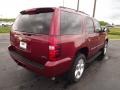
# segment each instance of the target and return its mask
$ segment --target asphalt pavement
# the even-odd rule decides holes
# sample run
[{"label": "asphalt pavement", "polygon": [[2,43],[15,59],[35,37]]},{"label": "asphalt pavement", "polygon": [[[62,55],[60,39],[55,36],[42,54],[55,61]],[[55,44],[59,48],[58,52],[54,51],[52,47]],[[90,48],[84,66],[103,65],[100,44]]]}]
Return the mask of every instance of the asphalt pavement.
[{"label": "asphalt pavement", "polygon": [[88,67],[83,75],[83,76],[79,82],[74,84],[66,84],[66,80],[61,78],[59,81],[60,82],[51,81],[53,80],[44,77],[38,76],[34,73],[23,68],[19,66],[13,61],[9,55],[7,48],[9,45],[9,35],[7,34],[0,34],[0,90],[120,90],[120,41],[118,40],[113,40],[109,42],[108,54],[107,55],[104,59],[103,61],[98,61],[96,60],[89,65],[91,66]]}]

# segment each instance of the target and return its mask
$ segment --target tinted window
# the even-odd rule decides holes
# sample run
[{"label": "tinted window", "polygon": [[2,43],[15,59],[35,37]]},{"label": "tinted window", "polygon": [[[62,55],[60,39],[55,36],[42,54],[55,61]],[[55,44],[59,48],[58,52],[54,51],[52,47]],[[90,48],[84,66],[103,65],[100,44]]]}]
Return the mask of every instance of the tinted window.
[{"label": "tinted window", "polygon": [[94,33],[94,29],[93,22],[91,18],[86,18],[86,28],[89,34],[90,33]]},{"label": "tinted window", "polygon": [[13,30],[16,30],[22,32],[35,33],[39,34],[37,33],[42,34],[48,34],[49,32],[51,20],[52,18],[52,14],[54,13],[50,12],[49,13],[45,13],[33,14],[30,15],[26,14],[23,15],[21,13],[16,20],[13,26]]},{"label": "tinted window", "polygon": [[98,32],[102,29],[101,28],[100,23],[96,20],[94,20],[95,31]]},{"label": "tinted window", "polygon": [[61,24],[60,22],[61,26],[61,34],[78,34],[82,32],[81,23],[81,16],[78,14],[71,13],[69,12],[61,11]]}]

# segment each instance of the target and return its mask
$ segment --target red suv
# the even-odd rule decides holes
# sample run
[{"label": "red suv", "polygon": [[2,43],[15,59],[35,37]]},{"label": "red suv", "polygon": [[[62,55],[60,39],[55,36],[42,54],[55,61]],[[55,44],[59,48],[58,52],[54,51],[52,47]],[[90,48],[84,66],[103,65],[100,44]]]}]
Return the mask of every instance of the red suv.
[{"label": "red suv", "polygon": [[95,57],[99,56],[97,55],[105,56],[107,48],[108,39],[107,34],[103,29],[101,29],[99,22],[95,19],[90,17],[86,14],[83,12],[78,11],[71,9],[63,7],[58,7],[60,8],[37,8],[21,11],[20,14],[15,21],[12,27],[12,29],[10,33],[10,40],[11,44],[8,48],[11,56],[15,61],[17,64],[22,66],[32,71],[33,71],[39,75],[42,75],[48,77],[54,77],[65,74],[67,72],[70,80],[76,82],[80,79],[84,71],[86,64],[92,61]]}]

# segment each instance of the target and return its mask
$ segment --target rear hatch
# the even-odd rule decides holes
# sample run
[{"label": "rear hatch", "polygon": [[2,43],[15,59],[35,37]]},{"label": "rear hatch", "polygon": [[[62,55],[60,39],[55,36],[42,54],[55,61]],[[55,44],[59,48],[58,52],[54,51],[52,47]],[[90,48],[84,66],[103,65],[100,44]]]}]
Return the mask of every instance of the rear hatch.
[{"label": "rear hatch", "polygon": [[49,40],[49,35],[51,27],[52,20],[53,16],[54,9],[50,8],[42,8],[38,9],[34,9],[23,11],[22,11],[15,21],[15,23],[13,25],[11,33],[11,38],[10,36],[12,47],[13,45],[16,49],[16,51],[20,53],[24,56],[28,58],[33,61],[38,62],[42,64],[43,64],[48,60],[48,56],[49,50],[48,52]]}]

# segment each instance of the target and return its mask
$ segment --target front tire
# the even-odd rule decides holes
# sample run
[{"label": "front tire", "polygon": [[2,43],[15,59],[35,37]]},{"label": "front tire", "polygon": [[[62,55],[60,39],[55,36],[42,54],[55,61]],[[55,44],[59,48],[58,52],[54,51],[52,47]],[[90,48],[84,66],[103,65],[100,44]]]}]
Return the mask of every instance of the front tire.
[{"label": "front tire", "polygon": [[102,56],[105,56],[107,54],[108,42],[106,40],[104,47],[102,51]]},{"label": "front tire", "polygon": [[106,41],[102,50],[102,52],[100,56],[99,55],[99,60],[103,60],[103,59],[106,55],[107,54],[108,42]]},{"label": "front tire", "polygon": [[79,54],[76,58],[72,68],[69,73],[68,76],[69,81],[74,82],[78,82],[81,78],[85,69],[85,63],[86,59],[85,55],[81,54]]}]

